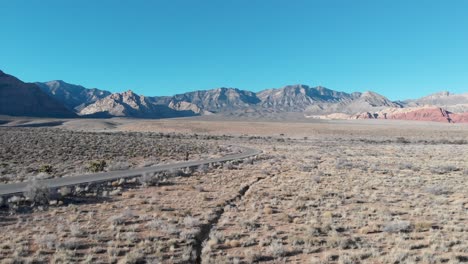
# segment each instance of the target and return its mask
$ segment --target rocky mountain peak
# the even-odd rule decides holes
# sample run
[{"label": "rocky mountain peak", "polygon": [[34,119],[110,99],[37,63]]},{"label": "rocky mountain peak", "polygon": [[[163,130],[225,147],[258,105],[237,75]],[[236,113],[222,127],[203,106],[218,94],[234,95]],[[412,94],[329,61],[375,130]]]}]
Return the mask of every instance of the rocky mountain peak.
[{"label": "rocky mountain peak", "polygon": [[122,95],[129,96],[134,96],[132,97],[137,96],[139,96],[131,90],[130,89],[122,93]]},{"label": "rocky mountain peak", "polygon": [[16,116],[29,116],[52,117],[77,117],[74,113],[42,91],[39,86],[33,83],[26,83],[13,76],[0,72],[0,114]]},{"label": "rocky mountain peak", "polygon": [[426,97],[447,97],[451,95],[452,94],[448,91],[442,91],[435,93],[428,96]]},{"label": "rocky mountain peak", "polygon": [[69,109],[78,112],[82,109],[88,105],[93,103],[100,99],[110,95],[110,92],[101,90],[95,88],[91,89],[86,88],[80,85],[76,85],[68,83],[62,80],[52,80],[54,81],[43,82],[45,83],[39,82],[34,83],[37,85],[47,94],[63,104]]}]

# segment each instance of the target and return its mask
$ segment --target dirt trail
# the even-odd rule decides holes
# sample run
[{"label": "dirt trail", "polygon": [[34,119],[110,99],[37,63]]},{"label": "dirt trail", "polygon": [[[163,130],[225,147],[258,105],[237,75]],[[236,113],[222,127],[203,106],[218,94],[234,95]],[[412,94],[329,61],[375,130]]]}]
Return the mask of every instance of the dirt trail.
[{"label": "dirt trail", "polygon": [[204,242],[208,240],[212,230],[217,224],[223,215],[225,206],[229,205],[233,205],[237,200],[241,200],[250,189],[263,180],[267,178],[264,177],[258,177],[255,181],[241,188],[236,196],[230,199],[225,201],[222,205],[218,206],[214,211],[215,217],[206,224],[205,224],[200,227],[200,231],[199,235],[197,239],[197,243],[195,246],[196,254],[197,258],[195,263],[199,264],[202,263],[202,256],[203,246]]}]

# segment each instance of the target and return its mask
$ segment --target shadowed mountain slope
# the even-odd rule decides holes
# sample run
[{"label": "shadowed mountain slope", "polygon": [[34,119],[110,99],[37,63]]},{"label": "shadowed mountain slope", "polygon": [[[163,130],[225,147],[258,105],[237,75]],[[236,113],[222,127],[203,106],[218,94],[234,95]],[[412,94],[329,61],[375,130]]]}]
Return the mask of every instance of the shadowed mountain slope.
[{"label": "shadowed mountain slope", "polygon": [[5,72],[0,71],[0,114],[16,116],[56,117],[76,117],[76,114],[68,109],[59,102],[52,98],[41,90],[35,83],[25,83],[13,76],[3,73]]},{"label": "shadowed mountain slope", "polygon": [[59,80],[44,82],[36,82],[37,85],[47,94],[63,104],[69,109],[73,111],[79,111],[88,105],[93,103],[111,94],[110,92],[94,88],[88,89],[80,85],[76,85],[72,84]]}]

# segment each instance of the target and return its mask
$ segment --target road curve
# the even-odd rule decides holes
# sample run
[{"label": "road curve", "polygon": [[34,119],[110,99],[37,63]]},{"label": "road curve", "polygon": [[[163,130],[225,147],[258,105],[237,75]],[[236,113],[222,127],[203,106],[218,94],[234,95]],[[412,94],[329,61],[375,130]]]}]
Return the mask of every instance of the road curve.
[{"label": "road curve", "polygon": [[[224,162],[246,158],[258,155],[262,151],[250,148],[241,147],[244,151],[241,153],[228,155],[218,158],[195,161],[191,161],[147,167],[121,171],[114,171],[90,174],[81,175],[59,178],[49,179],[41,181],[49,187],[54,188],[84,184],[111,181],[123,178],[129,178],[141,176],[146,173],[161,172],[170,170],[190,167],[194,167],[206,164],[220,162]],[[21,182],[23,183],[3,184],[0,185],[0,196],[17,194],[25,192],[28,182]]]}]

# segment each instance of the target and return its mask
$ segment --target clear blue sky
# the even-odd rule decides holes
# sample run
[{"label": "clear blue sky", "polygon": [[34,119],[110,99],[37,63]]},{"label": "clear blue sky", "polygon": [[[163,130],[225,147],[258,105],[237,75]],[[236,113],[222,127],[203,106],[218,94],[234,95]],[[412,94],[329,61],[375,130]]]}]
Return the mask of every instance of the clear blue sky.
[{"label": "clear blue sky", "polygon": [[383,94],[392,99],[412,98],[443,90],[459,93],[468,91],[468,1],[398,0],[289,0],[211,0],[125,0],[0,0],[0,69],[27,81],[44,81],[59,79],[89,87],[96,87],[116,92],[130,89],[145,95],[169,95],[193,90],[220,87],[235,87],[254,91],[298,83],[323,86],[345,92],[372,90]]}]

